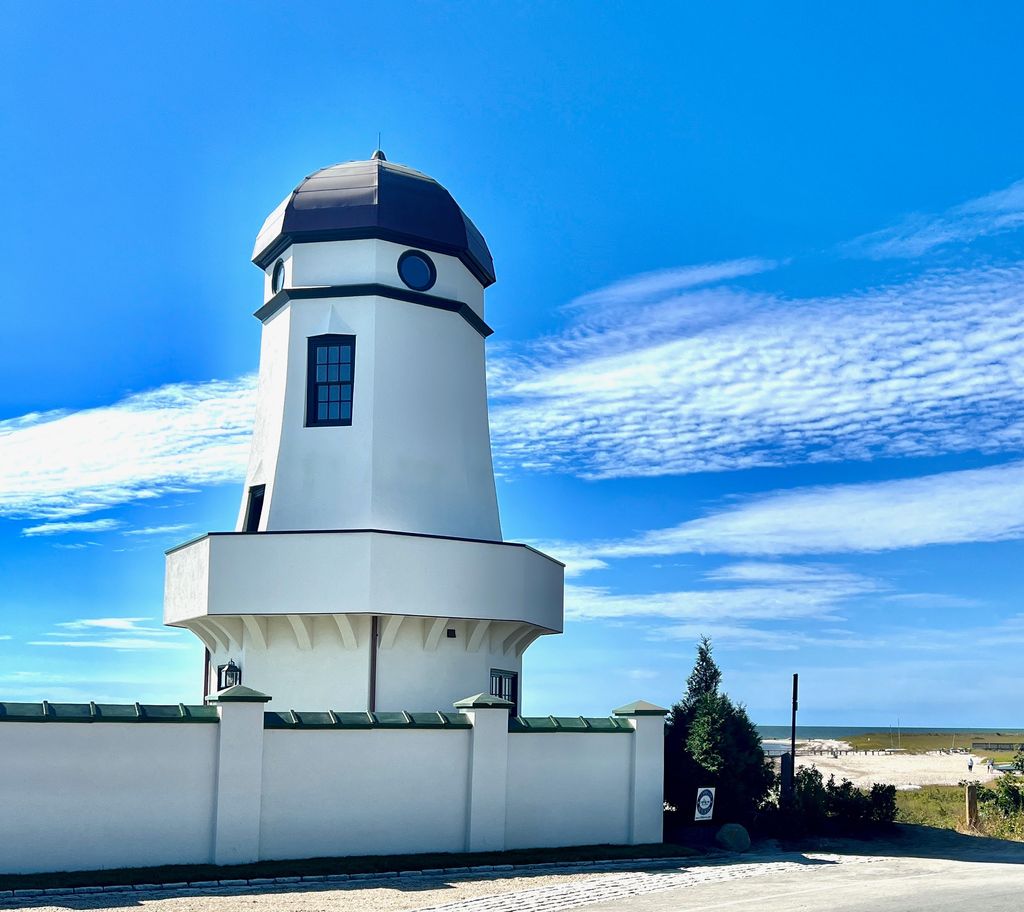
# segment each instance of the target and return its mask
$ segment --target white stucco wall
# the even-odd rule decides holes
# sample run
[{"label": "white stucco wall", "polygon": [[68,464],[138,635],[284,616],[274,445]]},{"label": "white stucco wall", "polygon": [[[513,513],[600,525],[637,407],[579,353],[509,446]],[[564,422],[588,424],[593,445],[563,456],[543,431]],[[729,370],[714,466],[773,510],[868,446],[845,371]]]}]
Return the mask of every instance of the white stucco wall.
[{"label": "white stucco wall", "polygon": [[519,672],[521,685],[522,656],[503,653],[501,649],[502,637],[515,629],[515,625],[495,624],[493,634],[485,637],[478,652],[467,651],[467,643],[471,635],[471,625],[464,621],[451,620],[443,625],[445,631],[450,628],[456,630],[456,639],[449,639],[443,630],[433,650],[424,650],[424,640],[429,634],[432,621],[409,617],[402,624],[392,646],[378,651],[377,709],[381,711],[420,710],[436,710],[449,711],[455,701],[470,695],[489,691],[491,668]]},{"label": "white stucco wall", "polygon": [[375,854],[660,841],[662,720],[641,718],[643,732],[585,733],[509,734],[504,708],[463,709],[462,714],[474,727],[420,728],[264,728],[263,704],[221,702],[216,723],[124,722],[120,724],[0,721],[0,874],[187,863],[242,863],[264,859]]},{"label": "white stucco wall", "polygon": [[561,632],[563,621],[563,567],[558,562],[528,548],[506,544],[363,532],[329,533],[302,532],[291,534],[212,535],[167,554],[164,611],[165,623],[172,624],[206,615],[378,614],[504,620],[531,624],[548,631]]},{"label": "white stucco wall", "polygon": [[264,511],[260,524],[261,530],[266,528],[267,516],[266,504],[272,496],[285,415],[285,394],[287,383],[291,311],[286,309],[264,324],[262,332],[257,390],[257,405],[253,427],[248,466],[235,528],[240,531],[244,528],[248,504],[248,493],[251,486],[266,484]]},{"label": "white stucco wall", "polygon": [[539,734],[511,734],[508,739],[508,771],[506,833],[506,848],[516,848],[630,842],[630,790],[633,736],[625,734],[543,733]]},{"label": "white stucco wall", "polygon": [[[240,639],[225,646],[215,641],[210,654],[210,680],[216,683],[216,668],[233,660],[241,669],[245,684],[274,697],[267,708],[277,710],[315,710],[326,708],[343,711],[366,711],[369,683],[369,617],[352,617],[351,622],[356,641],[356,648],[345,648],[333,618],[324,616],[302,619],[310,636],[310,648],[301,647],[289,620],[283,617],[258,619],[266,645],[256,640],[237,619],[231,628]],[[410,705],[402,708],[417,709],[422,707]]]},{"label": "white stucco wall", "polygon": [[[193,629],[210,651],[213,668],[233,658],[243,669],[243,681],[274,697],[273,708],[366,710],[368,702],[370,618],[381,618],[381,647],[378,652],[377,709],[437,710],[447,708],[458,698],[488,690],[490,668],[520,671],[522,654],[539,635],[562,630],[563,566],[529,548],[507,544],[370,532],[214,534],[169,552],[165,585],[165,622]],[[457,632],[454,641],[445,636],[449,627]],[[398,636],[388,636],[396,619]]]},{"label": "white stucco wall", "polygon": [[[398,274],[398,259],[408,249],[420,249],[378,239],[360,239],[326,242],[306,242],[290,245],[280,258],[284,260],[286,268],[285,289],[293,288],[378,283],[403,291],[409,290]],[[425,293],[468,304],[479,317],[484,318],[484,289],[476,278],[458,258],[423,249],[435,265],[437,276],[434,286]],[[266,268],[265,301],[272,297],[271,280],[275,261]]]},{"label": "white stucco wall", "polygon": [[469,730],[435,731],[376,730],[343,732],[327,731],[292,732],[267,730],[264,749],[264,799],[259,848],[263,858],[278,858],[464,850],[465,834]]},{"label": "white stucco wall", "polygon": [[211,860],[215,801],[218,724],[102,723],[5,723],[0,724],[0,872],[25,872],[207,862]]},{"label": "white stucco wall", "polygon": [[[315,710],[326,707],[338,711],[365,711],[369,708],[370,618],[366,616],[347,616],[355,643],[346,644],[332,615],[295,618],[309,636],[309,646],[301,645],[289,620],[284,617],[263,617],[249,621],[260,625],[258,640],[239,618],[216,618],[217,626],[233,634],[229,644],[211,638],[206,629],[197,629],[210,645],[210,681],[216,681],[216,668],[233,660],[241,669],[244,683],[273,697],[267,708],[278,710]],[[383,711],[449,711],[453,703],[467,695],[489,691],[491,668],[521,673],[522,657],[516,646],[506,651],[502,648],[507,639],[522,630],[522,624],[492,622],[475,642],[476,623],[443,618],[439,630],[433,630],[435,619],[402,617],[395,632],[386,627],[393,619],[381,618],[377,666],[376,710]],[[455,639],[447,637],[448,629],[455,630]]]},{"label": "white stucco wall", "polygon": [[[490,451],[483,338],[457,313],[379,296],[291,300],[264,323],[255,430],[245,487],[267,484],[260,530],[373,528],[501,540]],[[341,427],[305,427],[308,338],[328,333],[355,335],[352,425]],[[238,528],[244,515],[244,494]]]}]

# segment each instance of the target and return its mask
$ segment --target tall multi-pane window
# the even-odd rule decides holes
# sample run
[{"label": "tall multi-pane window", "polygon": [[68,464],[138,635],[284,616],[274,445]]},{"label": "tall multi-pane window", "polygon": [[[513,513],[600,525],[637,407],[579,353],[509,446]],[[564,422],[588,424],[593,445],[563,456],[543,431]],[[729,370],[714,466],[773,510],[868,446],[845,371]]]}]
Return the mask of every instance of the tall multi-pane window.
[{"label": "tall multi-pane window", "polygon": [[491,669],[490,676],[490,694],[513,703],[513,707],[509,712],[514,716],[518,715],[518,676],[517,672],[498,669]]},{"label": "tall multi-pane window", "polygon": [[308,370],[306,426],[333,426],[352,425],[353,384],[355,337],[351,335],[324,335],[309,338],[307,372]]}]

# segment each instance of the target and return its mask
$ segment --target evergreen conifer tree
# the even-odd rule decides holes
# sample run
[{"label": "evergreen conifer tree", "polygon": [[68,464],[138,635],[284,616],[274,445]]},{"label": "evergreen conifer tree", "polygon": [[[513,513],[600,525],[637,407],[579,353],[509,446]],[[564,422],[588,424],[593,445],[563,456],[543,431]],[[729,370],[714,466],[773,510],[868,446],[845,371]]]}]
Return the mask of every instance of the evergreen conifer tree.
[{"label": "evergreen conifer tree", "polygon": [[713,657],[711,640],[703,636],[698,645],[695,665],[687,680],[686,693],[672,708],[666,728],[665,751],[665,801],[676,809],[676,826],[691,823],[697,789],[704,787],[716,787],[715,821],[719,823],[731,822],[749,822],[766,798],[774,779],[774,772],[764,755],[759,734],[743,707],[735,705],[728,696],[719,692],[722,674]]}]

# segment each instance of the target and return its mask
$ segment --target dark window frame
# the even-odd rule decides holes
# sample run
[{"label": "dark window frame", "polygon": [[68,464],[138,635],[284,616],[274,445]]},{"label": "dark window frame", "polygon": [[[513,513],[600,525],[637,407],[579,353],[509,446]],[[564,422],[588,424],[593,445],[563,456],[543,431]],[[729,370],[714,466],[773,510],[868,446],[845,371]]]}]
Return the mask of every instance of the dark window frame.
[{"label": "dark window frame", "polygon": [[[356,335],[324,334],[317,336],[309,337],[307,347],[307,380],[305,422],[305,427],[335,427],[352,425],[354,409],[354,379],[356,355]],[[339,379],[319,381],[317,375],[317,353],[320,348],[328,349],[335,346],[349,346],[351,355],[350,362],[335,362],[339,372]],[[333,387],[339,389],[339,396],[344,396],[347,387],[349,399],[337,398],[339,407],[339,417],[335,419],[318,417],[318,407],[321,403],[319,391],[321,387],[329,389]],[[347,363],[350,369],[350,377],[346,380],[340,380],[341,370]],[[349,417],[341,417],[342,405],[347,402],[349,406]],[[324,367],[335,366],[326,364],[318,365]],[[329,402],[324,399],[324,404],[329,406]]]},{"label": "dark window frame", "polygon": [[490,668],[490,685],[489,689],[490,695],[505,699],[513,704],[509,715],[519,716],[519,673],[513,670]]},{"label": "dark window frame", "polygon": [[[435,285],[437,278],[437,269],[432,259],[425,253],[419,250],[411,249],[402,253],[398,259],[397,270],[400,278],[407,287],[418,292],[424,292],[430,290]],[[402,271],[403,263],[408,259],[414,257],[421,260],[428,266],[429,278],[425,284],[420,285],[411,283],[405,276]]]},{"label": "dark window frame", "polygon": [[285,265],[283,260],[279,259],[276,263],[272,271],[271,280],[271,288],[273,295],[284,289],[285,281]]},{"label": "dark window frame", "polygon": [[249,486],[248,497],[243,532],[258,532],[265,500],[266,484]]}]

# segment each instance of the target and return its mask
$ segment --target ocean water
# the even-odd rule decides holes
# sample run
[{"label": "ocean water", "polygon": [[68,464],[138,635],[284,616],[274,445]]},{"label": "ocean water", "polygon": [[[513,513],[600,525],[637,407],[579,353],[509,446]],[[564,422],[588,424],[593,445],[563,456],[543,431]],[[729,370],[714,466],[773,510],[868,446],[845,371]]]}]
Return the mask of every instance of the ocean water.
[{"label": "ocean water", "polygon": [[[949,727],[899,727],[887,724],[875,726],[797,726],[797,736],[798,740],[813,739],[827,739],[842,740],[850,736],[872,733],[892,734],[894,739],[897,735],[897,731],[904,733],[948,733],[952,736],[961,733],[968,734],[982,731],[993,730],[975,726]],[[790,725],[758,725],[757,730],[764,741],[775,741],[788,740],[790,736]],[[1005,728],[1006,733],[1014,732],[1013,728]]]}]

